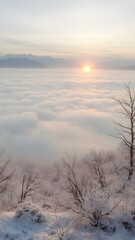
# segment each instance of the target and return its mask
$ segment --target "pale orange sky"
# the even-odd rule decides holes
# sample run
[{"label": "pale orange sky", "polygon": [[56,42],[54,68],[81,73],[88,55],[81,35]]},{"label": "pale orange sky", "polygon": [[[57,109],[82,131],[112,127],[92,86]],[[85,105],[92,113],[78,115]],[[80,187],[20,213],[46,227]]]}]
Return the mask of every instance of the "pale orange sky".
[{"label": "pale orange sky", "polygon": [[0,47],[1,45],[0,56],[11,53],[18,54],[22,53],[40,55],[67,56],[65,57],[88,57],[92,56],[95,57],[110,56],[131,58],[135,58],[135,13],[134,15],[135,4],[135,0],[120,0],[116,1],[106,0],[54,0],[10,0],[0,0]]}]

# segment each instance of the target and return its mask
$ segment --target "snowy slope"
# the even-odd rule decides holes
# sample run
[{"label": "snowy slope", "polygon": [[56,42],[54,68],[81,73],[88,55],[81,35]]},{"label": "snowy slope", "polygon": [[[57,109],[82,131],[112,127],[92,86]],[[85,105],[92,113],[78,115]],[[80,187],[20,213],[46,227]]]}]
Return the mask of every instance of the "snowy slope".
[{"label": "snowy slope", "polygon": [[[57,214],[57,221],[56,219],[56,215],[53,213],[45,213],[46,222],[42,223],[36,223],[30,220],[31,219],[16,218],[15,216],[15,212],[6,212],[0,215],[0,240],[5,240],[3,239],[12,240],[47,240],[60,239],[60,235],[58,232],[64,233],[65,232],[64,236],[61,240],[69,240],[67,239],[74,240],[134,240],[135,238],[135,233],[130,233],[121,227],[114,233],[106,233],[100,230],[91,232],[87,229],[84,229],[78,226],[71,227],[72,224],[70,224],[70,227],[67,226],[68,218],[67,220],[65,214],[61,213]],[[57,226],[60,225],[60,228]]]}]

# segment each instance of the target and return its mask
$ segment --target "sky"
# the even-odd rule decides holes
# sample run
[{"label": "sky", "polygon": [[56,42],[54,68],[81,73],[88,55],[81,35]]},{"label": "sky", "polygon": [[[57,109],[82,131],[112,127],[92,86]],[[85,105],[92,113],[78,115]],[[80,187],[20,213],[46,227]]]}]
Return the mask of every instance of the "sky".
[{"label": "sky", "polygon": [[45,55],[49,55],[57,57],[76,58],[111,58],[135,59],[135,0],[57,0],[0,0],[0,55],[11,54],[22,54]]}]

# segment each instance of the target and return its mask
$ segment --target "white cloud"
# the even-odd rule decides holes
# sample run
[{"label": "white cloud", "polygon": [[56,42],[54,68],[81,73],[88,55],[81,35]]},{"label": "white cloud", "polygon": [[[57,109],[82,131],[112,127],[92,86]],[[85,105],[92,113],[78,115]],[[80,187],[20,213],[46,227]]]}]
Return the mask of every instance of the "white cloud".
[{"label": "white cloud", "polygon": [[[115,71],[109,71],[96,73],[91,73],[91,75],[86,75],[74,70],[66,70],[26,69],[0,69],[1,78],[0,79],[0,103],[1,101],[0,110],[0,132],[4,134],[1,137],[1,144],[7,146],[7,151],[9,154],[18,158],[30,159],[35,161],[38,160],[46,160],[57,159],[61,157],[65,150],[71,151],[74,150],[82,154],[86,152],[89,148],[110,149],[118,144],[108,135],[112,133],[113,125],[114,111],[115,107],[111,97],[114,95],[120,95],[123,90],[123,85],[122,81],[129,80],[129,75],[128,71],[120,74],[121,78],[119,81]],[[133,72],[130,75],[134,79]]]},{"label": "white cloud", "polygon": [[0,131],[7,134],[9,133],[10,134],[17,135],[24,134],[25,132],[37,127],[37,120],[38,120],[35,114],[36,113],[29,112],[28,113],[20,114],[14,114],[8,115],[1,117],[0,122]]}]

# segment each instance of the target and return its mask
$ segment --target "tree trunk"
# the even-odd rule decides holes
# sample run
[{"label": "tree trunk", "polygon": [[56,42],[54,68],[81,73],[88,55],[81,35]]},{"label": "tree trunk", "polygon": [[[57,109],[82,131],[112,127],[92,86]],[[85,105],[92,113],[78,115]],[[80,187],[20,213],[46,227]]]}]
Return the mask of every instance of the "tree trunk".
[{"label": "tree trunk", "polygon": [[133,145],[130,150],[130,168],[129,173],[128,180],[130,180],[133,174]]}]

